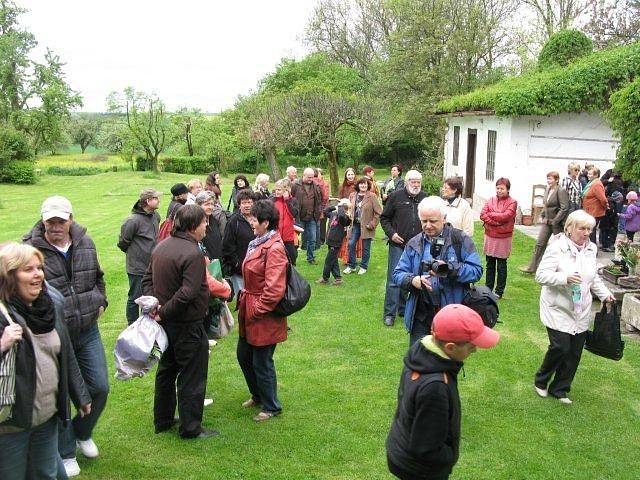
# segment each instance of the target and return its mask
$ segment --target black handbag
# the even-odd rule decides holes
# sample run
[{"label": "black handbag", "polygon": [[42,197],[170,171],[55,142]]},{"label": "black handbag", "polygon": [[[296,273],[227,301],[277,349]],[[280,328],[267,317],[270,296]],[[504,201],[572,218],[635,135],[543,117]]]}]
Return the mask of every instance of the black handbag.
[{"label": "black handbag", "polygon": [[593,354],[606,358],[618,361],[623,357],[624,343],[621,338],[620,327],[620,315],[618,305],[614,302],[606,302],[603,306],[600,312],[596,313],[594,322],[593,331],[587,331],[585,348]]},{"label": "black handbag", "polygon": [[303,309],[309,301],[311,294],[311,287],[307,280],[288,262],[287,269],[287,281],[285,295],[276,306],[272,313],[277,316],[286,317]]}]

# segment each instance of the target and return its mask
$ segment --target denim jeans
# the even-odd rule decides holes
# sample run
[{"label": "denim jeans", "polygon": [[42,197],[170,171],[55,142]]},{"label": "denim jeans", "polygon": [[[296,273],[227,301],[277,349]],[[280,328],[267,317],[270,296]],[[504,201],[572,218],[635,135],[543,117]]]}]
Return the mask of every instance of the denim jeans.
[{"label": "denim jeans", "polygon": [[134,301],[142,295],[142,289],[141,285],[142,279],[141,275],[128,274],[129,286],[128,296],[126,308],[126,315],[128,324],[130,325],[137,320],[140,315],[139,307]]},{"label": "denim jeans", "polygon": [[[357,263],[356,254],[356,245],[361,235],[361,223],[354,223],[351,230],[348,246],[348,266],[353,269],[355,268]],[[360,267],[366,270],[370,259],[371,247],[371,243],[372,239],[362,239],[362,247],[363,249]]]},{"label": "denim jeans", "polygon": [[330,274],[333,274],[334,279],[340,279],[341,275],[339,266],[338,261],[338,254],[341,247],[333,247],[329,246],[327,255],[325,259],[324,267],[322,277],[325,280],[329,280]]},{"label": "denim jeans", "polygon": [[277,344],[274,344],[260,347],[249,344],[244,337],[239,337],[237,347],[237,358],[253,400],[262,404],[262,411],[269,412],[278,413],[283,409],[277,397],[277,381],[275,367],[273,360],[273,355]]},{"label": "denim jeans", "polygon": [[310,262],[315,259],[315,246],[317,234],[317,224],[316,220],[312,219],[310,220],[301,222],[304,229],[305,243],[307,254],[307,261]]},{"label": "denim jeans", "polygon": [[77,334],[72,335],[72,341],[77,361],[83,378],[90,394],[92,401],[91,414],[81,417],[77,414],[66,428],[61,427],[58,440],[60,454],[63,459],[75,457],[76,447],[76,440],[87,440],[91,437],[99,418],[105,407],[109,390],[108,373],[104,349],[97,323],[94,323],[90,328]]},{"label": "denim jeans", "polygon": [[385,298],[384,303],[383,318],[391,317],[395,319],[397,314],[404,315],[404,311],[406,302],[406,294],[393,280],[393,273],[402,255],[405,248],[389,241],[387,275]]},{"label": "denim jeans", "polygon": [[57,414],[41,425],[15,433],[0,434],[0,479],[5,480],[44,479],[56,479],[58,471],[58,418]]}]

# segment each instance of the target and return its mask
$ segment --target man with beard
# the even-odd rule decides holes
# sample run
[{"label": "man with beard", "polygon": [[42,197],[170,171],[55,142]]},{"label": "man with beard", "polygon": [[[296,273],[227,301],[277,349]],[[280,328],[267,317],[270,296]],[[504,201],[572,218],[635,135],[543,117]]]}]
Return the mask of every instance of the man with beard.
[{"label": "man with beard", "polygon": [[126,267],[129,283],[128,298],[126,308],[127,323],[131,325],[139,316],[139,307],[134,301],[142,295],[141,284],[142,278],[149,264],[152,252],[156,245],[159,229],[160,218],[157,212],[160,203],[158,191],[151,189],[144,189],[141,193],[138,201],[134,204],[131,215],[123,223],[117,245],[119,249],[126,253]]},{"label": "man with beard", "polygon": [[393,280],[393,272],[399,261],[406,243],[421,231],[421,226],[418,214],[418,203],[427,196],[421,189],[422,174],[416,170],[409,170],[405,176],[404,188],[391,192],[388,196],[379,221],[388,239],[389,248],[386,286],[383,317],[384,324],[389,327],[393,326],[397,315],[403,316],[407,296]]}]

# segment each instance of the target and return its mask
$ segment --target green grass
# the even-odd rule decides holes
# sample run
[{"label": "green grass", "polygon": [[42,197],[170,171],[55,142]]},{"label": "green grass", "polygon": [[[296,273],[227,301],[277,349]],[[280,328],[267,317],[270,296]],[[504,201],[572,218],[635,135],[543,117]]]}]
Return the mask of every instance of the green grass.
[{"label": "green grass", "polygon": [[[235,357],[236,332],[221,341],[211,354],[209,365],[208,396],[214,396],[215,404],[205,410],[204,426],[220,429],[221,437],[205,441],[181,441],[175,432],[159,435],[153,434],[152,415],[154,371],[144,378],[125,382],[112,380],[108,404],[94,436],[102,456],[92,462],[79,457],[83,478],[100,479],[181,478],[232,479],[363,479],[391,478],[386,469],[384,443],[396,405],[396,391],[408,338],[400,324],[390,329],[381,324],[387,249],[380,239],[374,241],[371,267],[365,276],[346,276],[342,287],[312,285],[313,294],[308,308],[290,319],[292,330],[288,341],[278,346],[275,356],[283,415],[262,425],[253,424],[250,413],[239,406],[249,396]],[[502,340],[497,348],[472,355],[459,379],[463,408],[461,455],[453,479],[635,479],[640,471],[639,443],[640,387],[638,383],[639,345],[628,342],[624,360],[615,363],[585,352],[571,394],[575,402],[570,408],[535,396],[532,387],[533,377],[547,346],[547,336],[538,316],[538,285],[517,272],[517,266],[527,261],[534,241],[516,233],[505,300],[501,302]],[[110,306],[100,323],[112,379],[114,341],[126,324],[124,313],[127,288],[123,254],[115,247],[120,226],[141,188],[153,186],[165,192],[177,181],[189,181],[189,176],[165,173],[158,179],[145,178],[142,173],[120,172],[79,178],[46,176],[35,186],[2,185],[4,209],[0,210],[0,240],[19,239],[38,219],[40,202],[50,194],[65,194],[73,203],[76,217],[95,240],[106,276]],[[309,266],[302,260],[299,270],[312,281],[320,275],[321,265]],[[165,195],[160,208],[163,215],[169,198]],[[481,230],[477,228],[476,244],[481,246]],[[231,182],[226,178],[224,202]],[[318,260],[323,261],[326,249],[322,249]]]}]

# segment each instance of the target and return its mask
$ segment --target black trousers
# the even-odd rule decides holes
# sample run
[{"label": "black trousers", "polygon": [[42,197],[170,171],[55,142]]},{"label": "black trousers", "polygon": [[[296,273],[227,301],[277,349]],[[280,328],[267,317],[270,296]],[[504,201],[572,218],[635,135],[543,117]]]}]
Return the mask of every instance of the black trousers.
[{"label": "black trousers", "polygon": [[596,223],[590,235],[590,241],[597,245],[596,241],[596,237],[598,228],[600,222],[604,217],[605,216],[601,216],[596,218],[595,217]]},{"label": "black trousers", "polygon": [[576,373],[581,357],[586,338],[586,332],[584,332],[574,335],[547,328],[550,344],[541,366],[537,372],[535,378],[535,385],[539,388],[548,389],[549,394],[557,398],[562,398],[567,396]]},{"label": "black trousers", "polygon": [[425,302],[420,298],[418,298],[412,323],[409,346],[411,347],[415,342],[430,334],[431,330],[432,322],[436,312],[436,308],[432,305]]},{"label": "black trousers", "polygon": [[290,241],[292,242],[283,242],[284,244],[285,250],[289,259],[290,263],[294,266],[296,266],[296,262],[298,254],[298,252],[297,248],[294,244],[294,242]]},{"label": "black trousers", "polygon": [[[159,362],[155,382],[154,417],[154,423],[157,430],[161,430],[173,424],[177,403],[180,420],[179,432],[181,437],[190,438],[198,436],[202,430],[201,425],[203,414],[203,404],[205,397],[208,363],[208,341],[202,321],[197,323],[181,325],[167,323],[163,325],[169,340],[168,345]],[[177,402],[176,401],[176,383],[177,385]]]},{"label": "black trousers", "polygon": [[[493,290],[496,295],[501,296],[503,295],[506,286],[507,272],[507,259],[499,258],[486,255],[486,286],[492,290]],[[496,275],[496,265],[497,267],[497,284],[495,279]]]},{"label": "black trousers", "polygon": [[402,480],[446,480],[450,477],[448,473],[433,475],[425,475],[417,476],[412,473],[408,472],[397,465],[387,458],[387,463],[389,471],[396,477]]},{"label": "black trousers", "polygon": [[236,353],[237,358],[253,400],[258,403],[262,404],[262,411],[275,413],[278,414],[283,410],[277,395],[277,379],[273,356],[277,344],[268,345],[259,347],[249,344],[244,337],[239,336]]},{"label": "black trousers", "polygon": [[333,274],[334,279],[340,279],[341,275],[338,260],[338,254],[341,247],[333,247],[329,246],[327,255],[325,259],[324,267],[322,276],[324,280],[329,280],[330,274]]}]

